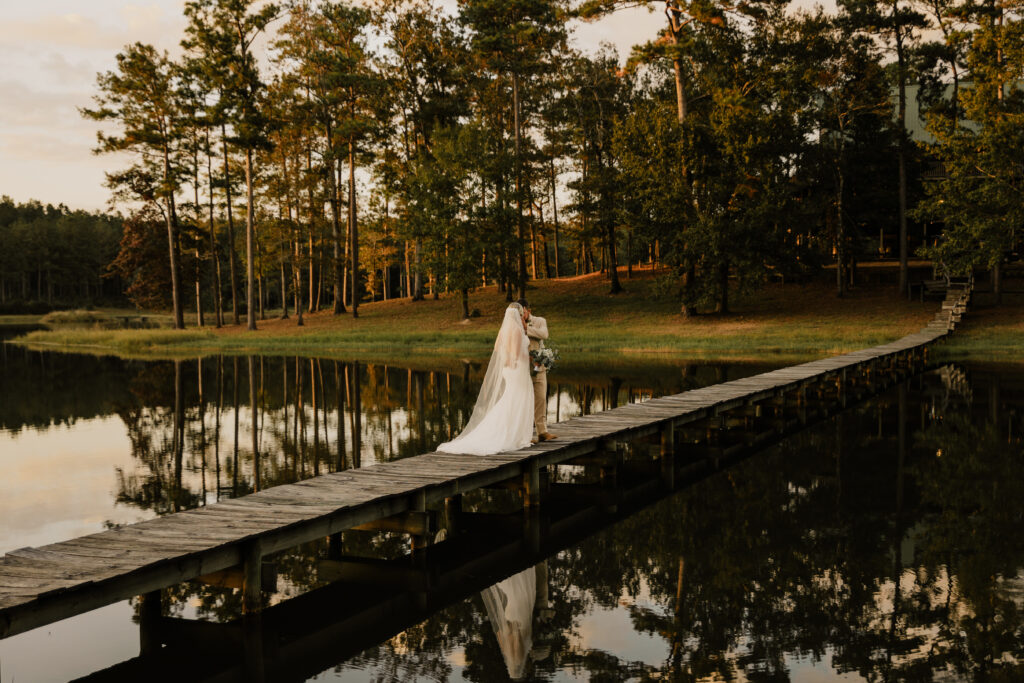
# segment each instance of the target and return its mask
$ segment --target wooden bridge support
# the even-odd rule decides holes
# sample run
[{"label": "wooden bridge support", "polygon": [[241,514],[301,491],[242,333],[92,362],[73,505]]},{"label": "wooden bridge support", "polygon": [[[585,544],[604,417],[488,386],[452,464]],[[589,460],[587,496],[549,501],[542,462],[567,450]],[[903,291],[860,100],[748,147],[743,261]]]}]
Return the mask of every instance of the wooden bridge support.
[{"label": "wooden bridge support", "polygon": [[243,560],[242,564],[244,576],[242,587],[242,608],[243,614],[251,614],[259,611],[262,606],[262,544],[258,538],[250,541],[243,546]]}]

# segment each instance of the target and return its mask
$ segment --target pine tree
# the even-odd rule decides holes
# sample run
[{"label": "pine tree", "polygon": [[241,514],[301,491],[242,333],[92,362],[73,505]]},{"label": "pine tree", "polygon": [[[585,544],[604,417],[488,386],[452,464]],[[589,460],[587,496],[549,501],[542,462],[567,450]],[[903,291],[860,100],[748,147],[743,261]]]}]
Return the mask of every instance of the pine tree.
[{"label": "pine tree", "polygon": [[136,43],[117,55],[117,69],[99,75],[97,81],[100,92],[95,98],[96,108],[80,110],[83,115],[93,120],[114,122],[120,130],[118,134],[99,132],[96,153],[129,152],[134,158],[133,164],[125,170],[107,174],[107,184],[114,190],[116,198],[160,207],[166,229],[168,244],[172,308],[175,329],[184,329],[183,305],[180,280],[179,221],[175,195],[181,185],[182,174],[177,158],[180,141],[179,111],[175,96],[175,67],[166,54],[160,54],[152,46]]},{"label": "pine tree", "polygon": [[193,0],[185,4],[185,14],[189,21],[185,46],[198,52],[213,65],[223,101],[221,106],[232,126],[233,134],[230,141],[241,149],[245,154],[247,311],[248,330],[256,330],[256,305],[255,272],[256,248],[254,155],[269,148],[267,121],[263,111],[265,91],[252,50],[252,43],[278,14],[277,5],[261,4],[258,10],[250,12],[255,0]]}]

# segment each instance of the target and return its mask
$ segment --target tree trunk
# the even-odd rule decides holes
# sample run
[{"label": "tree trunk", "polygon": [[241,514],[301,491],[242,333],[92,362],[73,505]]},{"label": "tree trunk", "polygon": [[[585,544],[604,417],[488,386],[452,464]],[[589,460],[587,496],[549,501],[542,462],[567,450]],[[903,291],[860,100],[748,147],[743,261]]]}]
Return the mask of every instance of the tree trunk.
[{"label": "tree trunk", "polygon": [[907,229],[907,218],[906,213],[907,195],[905,127],[906,111],[906,73],[905,58],[902,42],[898,40],[897,47],[899,88],[898,93],[898,135],[897,144],[898,166],[899,233],[899,290],[902,295],[907,295],[908,280]]},{"label": "tree trunk", "polygon": [[[172,294],[172,304],[175,329],[184,329],[180,277],[178,229],[174,198],[173,194],[169,194],[165,200],[166,210],[166,225],[168,233]],[[168,182],[171,174],[169,152],[165,146],[164,153],[164,181]]]},{"label": "tree trunk", "polygon": [[[205,324],[201,293],[202,270],[201,265],[201,233],[196,235],[195,256],[195,287],[197,322],[197,327],[203,328]],[[196,216],[196,222],[198,225],[201,209],[201,205],[199,195],[199,177],[198,144],[193,150],[193,181],[194,197]]]},{"label": "tree trunk", "polygon": [[210,250],[214,265],[214,285],[215,291],[213,296],[216,329],[222,327],[223,323],[222,280],[218,245],[215,230],[215,218],[213,184],[212,159],[209,131],[208,128],[206,133],[207,139],[207,168],[209,180],[209,220]]},{"label": "tree trunk", "polygon": [[267,291],[264,289],[264,282],[265,278],[262,260],[262,252],[261,243],[257,237],[256,242],[257,261],[259,266],[257,276],[258,290],[259,312],[260,320],[266,320],[265,309]]},{"label": "tree trunk", "polygon": [[358,318],[358,307],[360,295],[359,270],[358,232],[355,173],[355,141],[350,137],[349,142],[349,176],[348,180],[349,210],[349,230],[351,242],[350,248],[352,304],[352,318]]},{"label": "tree trunk", "polygon": [[301,301],[302,285],[301,279],[302,275],[301,260],[301,241],[296,239],[294,245],[294,261],[293,269],[294,284],[293,288],[294,300],[294,306],[297,317],[297,326],[304,326],[303,315],[303,302]]},{"label": "tree trunk", "polygon": [[461,291],[462,304],[463,310],[463,319],[469,319],[470,315],[468,301],[468,289],[464,287]]},{"label": "tree trunk", "polygon": [[[845,175],[839,170],[838,175],[835,221],[836,219],[836,226],[835,230],[836,238],[836,242],[837,296],[841,298],[845,296],[846,292],[846,288],[844,275],[845,245],[845,235],[843,217],[843,200],[845,179]],[[900,291],[905,291],[905,287]]]},{"label": "tree trunk", "polygon": [[541,234],[541,245],[544,263],[543,270],[545,278],[551,278],[551,266],[544,218],[542,206],[538,205],[539,222]]},{"label": "tree trunk", "polygon": [[1002,302],[1002,297],[1003,293],[1001,261],[994,264],[992,268],[991,276],[993,293],[994,293],[994,303],[999,306]]},{"label": "tree trunk", "polygon": [[518,283],[519,297],[526,299],[526,271],[525,248],[525,228],[523,220],[521,177],[521,158],[519,80],[518,74],[513,71],[513,103],[514,137],[515,177],[516,203],[517,211],[516,215],[518,238]]},{"label": "tree trunk", "polygon": [[627,279],[632,279],[632,229],[627,230],[627,252],[626,256],[627,266]]},{"label": "tree trunk", "polygon": [[[676,93],[677,113],[677,120],[680,125],[684,124],[688,114],[688,104],[685,92],[681,60],[677,58],[673,62],[673,69]],[[695,312],[691,300],[696,274],[694,265],[690,264],[684,271],[684,299],[681,309],[681,313],[684,318],[690,318]],[[669,17],[670,31],[673,45],[678,46],[679,42],[679,29],[670,13]],[[682,161],[682,173],[684,180],[688,177],[685,161]]]},{"label": "tree trunk", "polygon": [[234,325],[240,324],[238,306],[236,251],[231,191],[231,186],[228,149],[226,135],[226,126],[222,123],[222,132],[226,202],[228,230],[229,274],[231,282],[232,310]]},{"label": "tree trunk", "polygon": [[[280,264],[280,287],[282,306],[282,312],[281,319],[289,319],[289,314],[287,285],[286,266],[283,255]],[[286,253],[287,245],[282,243],[281,248],[282,250],[282,254]]]},{"label": "tree trunk", "polygon": [[[333,289],[334,300],[333,305],[333,314],[338,315],[345,312],[340,242],[341,238],[340,221],[340,189],[335,164],[331,163],[329,170],[331,181],[332,240],[333,256],[334,261],[332,271],[334,276]],[[331,147],[332,133],[329,123],[327,129],[327,136],[329,148]]]},{"label": "tree trunk", "polygon": [[411,282],[412,284],[412,273],[410,263],[410,245],[409,241],[404,241],[404,248],[405,282],[405,296],[411,298],[413,297]]},{"label": "tree trunk", "polygon": [[561,277],[559,247],[559,224],[557,208],[556,176],[554,160],[553,156],[550,162],[550,173],[551,187],[552,205],[554,229],[554,258],[555,278]]},{"label": "tree trunk", "polygon": [[719,266],[719,302],[717,310],[718,314],[729,314],[728,282],[729,270],[729,265],[728,261],[724,261]]},{"label": "tree trunk", "polygon": [[168,198],[166,202],[166,225],[168,233],[171,277],[173,320],[174,329],[184,329],[184,324],[181,297],[180,282],[180,273],[176,219],[173,207],[173,198]]},{"label": "tree trunk", "polygon": [[414,244],[414,254],[413,281],[410,288],[413,293],[411,298],[416,302],[424,299],[422,284],[422,242],[418,237]]},{"label": "tree trunk", "polygon": [[536,224],[534,218],[532,201],[531,200],[529,213],[530,217],[530,231],[531,253],[531,278],[535,280],[538,279],[537,270],[537,245]]},{"label": "tree trunk", "polygon": [[256,330],[255,269],[255,227],[254,204],[254,185],[252,149],[246,149],[246,164],[245,168],[247,200],[246,223],[247,282],[246,293],[248,330]]}]

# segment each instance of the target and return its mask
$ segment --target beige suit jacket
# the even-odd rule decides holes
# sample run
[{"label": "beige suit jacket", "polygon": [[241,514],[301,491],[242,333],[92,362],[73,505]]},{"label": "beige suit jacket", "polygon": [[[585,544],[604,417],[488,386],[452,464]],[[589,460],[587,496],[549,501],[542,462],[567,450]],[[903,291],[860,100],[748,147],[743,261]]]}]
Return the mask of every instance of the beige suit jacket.
[{"label": "beige suit jacket", "polygon": [[544,348],[544,340],[548,340],[549,336],[546,320],[541,317],[531,315],[530,319],[527,322],[527,334],[529,341],[529,350],[532,351]]}]

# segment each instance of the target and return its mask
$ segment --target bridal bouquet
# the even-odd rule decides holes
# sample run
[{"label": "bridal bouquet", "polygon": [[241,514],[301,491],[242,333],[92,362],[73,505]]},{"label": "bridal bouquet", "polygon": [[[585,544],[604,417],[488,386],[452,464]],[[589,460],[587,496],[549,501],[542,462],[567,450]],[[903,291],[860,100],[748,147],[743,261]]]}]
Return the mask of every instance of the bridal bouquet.
[{"label": "bridal bouquet", "polygon": [[556,364],[559,359],[559,354],[556,348],[542,348],[530,351],[533,372],[536,373],[542,370],[551,370]]}]

